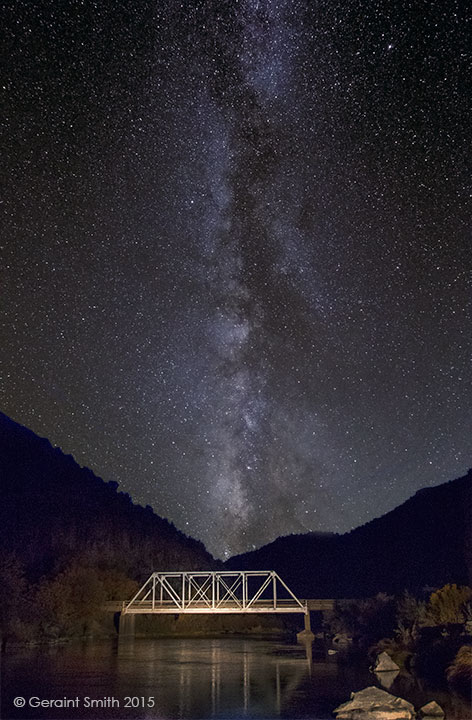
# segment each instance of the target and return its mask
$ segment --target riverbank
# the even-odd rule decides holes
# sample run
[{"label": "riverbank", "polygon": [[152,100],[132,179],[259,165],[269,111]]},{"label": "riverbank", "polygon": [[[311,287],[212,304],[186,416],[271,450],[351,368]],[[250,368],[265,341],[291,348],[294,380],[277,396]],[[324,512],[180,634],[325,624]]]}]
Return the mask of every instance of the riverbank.
[{"label": "riverbank", "polygon": [[[143,639],[150,638],[187,638],[198,637],[212,638],[229,636],[278,638],[295,641],[296,635],[302,628],[299,615],[294,616],[256,615],[202,615],[138,615],[135,620],[134,637]],[[10,637],[2,646],[2,652],[25,648],[61,646],[73,643],[111,641],[119,638],[119,614],[108,612],[102,614],[82,627],[82,632],[77,628],[74,633],[52,637],[33,633],[29,639],[25,634],[20,638]]]}]

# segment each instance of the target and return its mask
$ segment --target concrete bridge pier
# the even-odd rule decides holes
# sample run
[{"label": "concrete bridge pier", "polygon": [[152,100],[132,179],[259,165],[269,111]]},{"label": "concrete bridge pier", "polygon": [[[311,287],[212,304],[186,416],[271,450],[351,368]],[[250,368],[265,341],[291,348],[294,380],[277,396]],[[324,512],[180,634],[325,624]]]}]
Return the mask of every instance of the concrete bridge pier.
[{"label": "concrete bridge pier", "polygon": [[130,614],[121,612],[119,616],[118,631],[119,639],[122,640],[126,639],[133,640],[135,636],[135,621],[136,617],[135,614]]},{"label": "concrete bridge pier", "polygon": [[314,635],[311,630],[310,611],[308,610],[304,615],[304,630],[298,633],[297,634],[297,641],[302,642],[310,641],[310,642],[314,640]]}]

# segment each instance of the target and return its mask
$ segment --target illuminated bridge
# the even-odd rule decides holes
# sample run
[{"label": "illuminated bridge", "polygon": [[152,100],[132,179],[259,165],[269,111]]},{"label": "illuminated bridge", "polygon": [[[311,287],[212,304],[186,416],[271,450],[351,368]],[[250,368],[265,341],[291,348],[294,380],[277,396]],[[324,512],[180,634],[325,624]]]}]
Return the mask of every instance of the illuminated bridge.
[{"label": "illuminated bridge", "polygon": [[334,600],[299,600],[275,571],[198,571],[184,572],[178,571],[154,572],[129,602],[125,602],[119,607],[108,608],[121,611],[120,622],[120,635],[134,634],[134,616],[144,614],[199,614],[272,613],[303,613],[305,620],[305,634],[311,634],[309,610],[329,610],[333,608]]},{"label": "illuminated bridge", "polygon": [[307,605],[297,598],[275,571],[199,571],[197,572],[154,572],[132,599],[125,606],[122,612],[135,614],[150,613],[270,613],[307,613]]}]

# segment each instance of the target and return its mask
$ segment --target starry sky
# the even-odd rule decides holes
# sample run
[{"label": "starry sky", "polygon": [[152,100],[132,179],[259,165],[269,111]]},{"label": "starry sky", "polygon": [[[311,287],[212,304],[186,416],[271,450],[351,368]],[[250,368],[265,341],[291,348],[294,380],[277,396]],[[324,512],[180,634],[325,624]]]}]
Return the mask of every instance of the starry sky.
[{"label": "starry sky", "polygon": [[394,508],[419,489],[458,477],[471,466],[471,108],[470,6],[451,0],[42,0],[6,0],[4,13],[2,166],[4,171],[0,279],[0,409],[94,470],[204,543],[215,556],[228,557],[292,532],[327,531],[344,532]]}]

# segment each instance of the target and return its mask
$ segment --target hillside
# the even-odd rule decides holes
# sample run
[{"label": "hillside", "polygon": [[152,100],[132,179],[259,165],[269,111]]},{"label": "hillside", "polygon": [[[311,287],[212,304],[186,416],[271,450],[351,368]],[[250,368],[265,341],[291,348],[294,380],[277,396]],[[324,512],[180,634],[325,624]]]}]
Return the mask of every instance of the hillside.
[{"label": "hillside", "polygon": [[[217,565],[201,543],[179,532],[171,523],[155,514],[151,508],[133,504],[128,494],[119,492],[117,483],[104,481],[44,439],[0,413],[0,483],[2,490],[0,509],[0,545],[3,554],[14,552],[26,569],[27,578],[33,582],[45,575],[55,575],[77,558],[100,567],[118,570],[140,582],[154,569],[204,569]],[[472,584],[472,470],[467,475],[439,486],[421,490],[398,508],[344,535],[310,533],[283,537],[253,552],[231,558],[226,564],[227,569],[276,569],[293,590],[303,597],[350,597],[371,595],[379,591],[400,592],[405,588],[418,591],[425,587],[440,587],[449,582]]]},{"label": "hillside", "polygon": [[214,561],[202,544],[178,531],[173,524],[155,514],[149,506],[145,508],[134,504],[128,494],[119,492],[117,483],[105,482],[88,469],[80,467],[74,459],[0,412],[0,485],[2,489],[0,508],[0,545],[3,554],[13,551],[24,565],[29,581],[35,581],[43,575],[56,574],[76,558],[107,569],[115,569],[138,581],[145,579],[153,569],[202,569],[211,567]]},{"label": "hillside", "polygon": [[228,568],[276,569],[294,591],[305,597],[353,597],[368,596],[380,592],[398,593],[407,588],[415,592],[427,587],[441,587],[447,583],[472,584],[472,470],[465,476],[438,486],[421,490],[396,509],[342,536],[310,534],[283,537],[253,552],[231,558],[225,563]]}]

